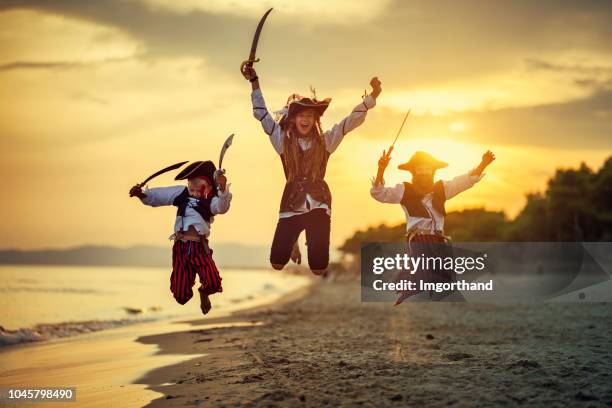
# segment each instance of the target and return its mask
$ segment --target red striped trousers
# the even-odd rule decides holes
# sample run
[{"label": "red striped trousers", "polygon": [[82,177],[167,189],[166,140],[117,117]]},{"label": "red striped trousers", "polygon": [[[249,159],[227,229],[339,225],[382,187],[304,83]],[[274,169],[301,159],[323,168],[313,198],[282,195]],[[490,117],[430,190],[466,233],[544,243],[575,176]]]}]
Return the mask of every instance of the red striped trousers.
[{"label": "red striped trousers", "polygon": [[222,291],[221,278],[211,255],[205,253],[204,247],[200,242],[188,241],[185,242],[178,240],[174,242],[173,251],[173,268],[170,280],[171,285],[170,288],[176,301],[180,304],[184,304],[192,298],[193,294],[192,288],[195,282],[196,275],[198,274],[201,286],[197,289],[208,295]]}]

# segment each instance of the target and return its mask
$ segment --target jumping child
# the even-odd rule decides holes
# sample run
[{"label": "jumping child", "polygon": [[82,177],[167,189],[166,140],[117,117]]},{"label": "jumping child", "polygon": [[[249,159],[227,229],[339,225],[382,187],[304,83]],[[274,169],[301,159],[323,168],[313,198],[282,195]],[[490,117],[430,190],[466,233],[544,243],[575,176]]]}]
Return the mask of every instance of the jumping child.
[{"label": "jumping child", "polygon": [[[378,162],[378,171],[370,192],[372,197],[380,202],[400,204],[406,215],[408,248],[409,252],[422,253],[428,256],[446,256],[439,251],[446,251],[448,239],[444,234],[445,202],[460,193],[470,188],[482,178],[484,169],[496,158],[490,150],[483,154],[481,163],[476,167],[465,174],[456,177],[451,180],[434,182],[435,170],[449,166],[446,162],[437,160],[429,154],[421,151],[416,152],[409,161],[398,166],[399,169],[409,171],[412,175],[412,183],[406,182],[398,184],[393,187],[385,187],[384,172],[391,158],[384,150],[382,155]],[[420,271],[430,280],[444,280],[452,278],[448,276],[441,276],[439,271]],[[395,304],[400,303],[406,298],[414,294],[404,291]]]},{"label": "jumping child", "polygon": [[172,261],[173,268],[170,280],[171,284],[170,288],[177,302],[182,305],[189,301],[193,295],[192,287],[198,274],[200,282],[199,292],[200,296],[200,307],[203,314],[207,314],[211,309],[210,295],[222,291],[221,278],[212,257],[212,251],[207,244],[214,215],[227,213],[233,195],[229,191],[226,176],[216,172],[215,165],[210,161],[198,161],[190,164],[176,176],[175,180],[187,180],[187,186],[181,185],[148,189],[143,192],[139,184],[130,189],[129,195],[139,197],[143,204],[155,207],[173,205],[177,207],[177,212],[173,235],[169,238],[173,240]]},{"label": "jumping child", "polygon": [[321,128],[320,118],[328,107],[331,99],[318,100],[294,94],[290,96],[279,120],[275,121],[268,110],[263,97],[256,72],[252,67],[246,65],[243,70],[244,77],[252,83],[253,116],[260,121],[274,148],[279,155],[283,166],[286,182],[281,200],[279,218],[272,244],[270,261],[273,268],[279,270],[284,268],[290,258],[299,263],[300,257],[297,241],[300,234],[305,230],[309,267],[315,275],[324,275],[328,267],[329,257],[331,204],[332,200],[330,189],[324,179],[329,156],[336,150],[346,134],[363,123],[369,110],[375,106],[376,100],[381,91],[381,82],[375,77],[369,82],[373,90],[347,117],[324,133]]}]

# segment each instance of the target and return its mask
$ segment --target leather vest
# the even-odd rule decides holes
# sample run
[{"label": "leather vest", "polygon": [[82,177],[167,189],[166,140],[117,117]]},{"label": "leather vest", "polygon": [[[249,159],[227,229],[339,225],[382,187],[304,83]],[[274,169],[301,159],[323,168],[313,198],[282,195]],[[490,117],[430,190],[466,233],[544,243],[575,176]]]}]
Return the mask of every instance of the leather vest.
[{"label": "leather vest", "polygon": [[[331,209],[332,198],[330,189],[324,179],[326,168],[330,154],[326,149],[321,165],[320,178],[313,179],[304,174],[297,174],[294,180],[287,180],[284,188],[280,206],[280,212],[288,212],[295,211],[301,207],[306,200],[306,194],[310,194],[313,199],[326,204]],[[281,154],[281,159],[286,180],[288,176],[288,164],[285,155]]]},{"label": "leather vest", "polygon": [[[214,193],[210,197],[206,198],[202,198],[198,200],[197,206],[193,207],[202,217],[206,222],[210,222],[210,220],[213,215],[211,209],[211,204]],[[173,201],[173,205],[177,207],[177,216],[184,217],[189,201],[189,196],[187,187],[186,186],[182,193],[177,196]]]},{"label": "leather vest", "polygon": [[[417,193],[411,183],[404,182],[404,193],[400,203],[406,210],[410,216],[427,218],[431,218],[431,214],[425,207],[422,201],[424,195]],[[435,210],[444,216],[446,215],[445,204],[446,199],[444,189],[443,181],[439,181],[434,183],[432,205]]]}]

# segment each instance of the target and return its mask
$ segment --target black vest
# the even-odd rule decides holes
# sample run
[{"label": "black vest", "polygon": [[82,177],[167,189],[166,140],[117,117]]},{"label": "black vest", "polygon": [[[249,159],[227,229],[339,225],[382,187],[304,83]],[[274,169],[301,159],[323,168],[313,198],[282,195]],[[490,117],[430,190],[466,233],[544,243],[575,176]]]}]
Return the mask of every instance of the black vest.
[{"label": "black vest", "polygon": [[[286,182],[281,200],[280,208],[280,212],[284,212],[295,211],[302,206],[306,198],[306,194],[310,194],[313,199],[326,204],[331,209],[332,198],[330,189],[324,179],[326,168],[330,154],[326,149],[325,154],[321,164],[320,178],[313,180],[308,177],[304,174],[297,174],[294,180]],[[281,160],[286,179],[288,176],[288,164],[285,155],[281,154]],[[300,153],[303,154],[303,152],[300,148]]]},{"label": "black vest", "polygon": [[[431,218],[431,215],[422,202],[424,195],[417,193],[411,183],[405,182],[404,185],[404,193],[400,203],[406,210],[410,216],[427,218]],[[446,199],[444,189],[443,181],[439,181],[434,184],[433,192],[432,205],[435,210],[444,216],[446,215],[445,204]]]},{"label": "black vest", "polygon": [[[210,222],[210,220],[213,215],[211,209],[211,203],[214,193],[208,198],[202,198],[198,200],[197,206],[193,207],[202,217],[206,222]],[[173,201],[173,205],[177,207],[177,216],[184,217],[189,200],[188,188],[186,186],[182,193],[177,196]]]}]

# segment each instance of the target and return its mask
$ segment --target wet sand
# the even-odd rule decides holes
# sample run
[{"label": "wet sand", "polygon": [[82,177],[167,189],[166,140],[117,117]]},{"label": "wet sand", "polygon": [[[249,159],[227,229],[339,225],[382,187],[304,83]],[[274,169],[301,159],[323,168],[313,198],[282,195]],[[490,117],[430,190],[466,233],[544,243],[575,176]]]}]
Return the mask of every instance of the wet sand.
[{"label": "wet sand", "polygon": [[4,387],[76,387],[76,403],[26,403],[22,402],[0,405],[10,407],[51,407],[64,406],[87,407],[115,406],[120,407],[137,407],[146,405],[150,400],[160,396],[145,386],[133,382],[141,373],[162,365],[174,363],[193,356],[170,355],[154,355],[157,350],[155,346],[139,344],[133,340],[144,333],[160,333],[179,330],[180,326],[167,323],[157,323],[130,326],[81,336],[38,344],[32,344],[3,348],[0,352],[0,385]]},{"label": "wet sand", "polygon": [[282,407],[353,406],[357,407],[416,406],[612,406],[612,304],[564,304],[496,306],[461,303],[408,303],[395,307],[388,303],[361,303],[358,283],[332,283],[323,281],[313,286],[304,297],[220,319],[218,323],[249,322],[248,326],[201,329],[194,320],[192,330],[141,337],[138,342],[159,347],[161,355],[192,353],[194,357],[180,363],[154,369],[136,381],[164,395],[146,406],[155,407],[219,406]]}]

